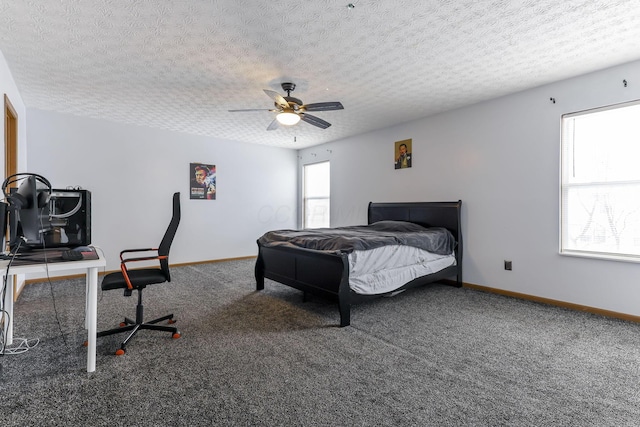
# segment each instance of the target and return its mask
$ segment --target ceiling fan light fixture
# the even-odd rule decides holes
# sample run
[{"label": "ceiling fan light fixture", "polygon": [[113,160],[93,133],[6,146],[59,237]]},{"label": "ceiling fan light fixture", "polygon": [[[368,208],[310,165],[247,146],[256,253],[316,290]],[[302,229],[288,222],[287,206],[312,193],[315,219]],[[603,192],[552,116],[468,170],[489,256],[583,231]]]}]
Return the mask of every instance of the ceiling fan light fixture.
[{"label": "ceiling fan light fixture", "polygon": [[281,124],[284,125],[289,126],[297,124],[300,120],[300,116],[297,114],[290,111],[286,111],[279,113],[276,117],[277,121]]}]

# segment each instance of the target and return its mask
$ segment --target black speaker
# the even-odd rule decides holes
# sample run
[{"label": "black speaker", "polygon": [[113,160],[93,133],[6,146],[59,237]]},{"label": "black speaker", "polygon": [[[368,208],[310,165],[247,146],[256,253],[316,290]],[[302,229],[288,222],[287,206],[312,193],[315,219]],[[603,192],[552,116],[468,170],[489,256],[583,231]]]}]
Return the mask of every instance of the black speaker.
[{"label": "black speaker", "polygon": [[6,248],[7,240],[6,240],[8,228],[8,203],[0,201],[0,241],[2,242],[0,248],[0,252],[4,252]]},{"label": "black speaker", "polygon": [[44,247],[58,247],[65,246],[70,247],[91,245],[91,192],[87,190],[67,190],[53,189],[50,193],[48,218],[51,228],[44,233],[45,243]]}]

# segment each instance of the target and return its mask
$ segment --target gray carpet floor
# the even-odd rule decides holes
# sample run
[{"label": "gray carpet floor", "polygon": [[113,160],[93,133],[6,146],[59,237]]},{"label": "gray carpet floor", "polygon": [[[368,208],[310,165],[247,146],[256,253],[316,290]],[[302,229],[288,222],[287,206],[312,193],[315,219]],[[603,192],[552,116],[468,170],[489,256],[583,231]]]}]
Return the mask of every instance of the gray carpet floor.
[{"label": "gray carpet floor", "polygon": [[[300,292],[267,280],[264,292],[254,291],[253,259],[174,268],[172,283],[151,286],[143,293],[147,320],[173,311],[183,338],[173,341],[168,333],[142,331],[129,345],[125,356],[115,357],[121,336],[99,338],[97,350],[97,372],[87,375],[83,322],[84,287],[82,279],[27,285],[15,308],[15,336],[40,340],[37,346],[22,354],[0,357],[0,422],[3,426],[30,425],[190,426],[194,425],[285,426],[640,426],[640,325],[491,294],[435,284],[352,307],[352,326],[340,329],[337,305],[318,298],[303,303]],[[119,290],[99,294],[98,330],[114,327],[124,316],[133,317],[136,298],[124,298]]]}]

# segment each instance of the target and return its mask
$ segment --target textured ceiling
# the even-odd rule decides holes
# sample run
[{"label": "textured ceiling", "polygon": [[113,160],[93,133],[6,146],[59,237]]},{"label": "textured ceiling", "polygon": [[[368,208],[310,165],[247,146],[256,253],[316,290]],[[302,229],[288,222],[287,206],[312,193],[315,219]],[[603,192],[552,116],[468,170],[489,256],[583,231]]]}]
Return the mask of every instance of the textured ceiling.
[{"label": "textured ceiling", "polygon": [[[0,50],[5,56],[26,106],[233,140],[291,148],[302,148],[381,128],[640,58],[640,2],[633,0],[351,0],[355,7],[347,8],[348,0],[287,1],[283,0],[0,0]],[[266,131],[275,114],[267,111],[229,113],[227,109],[272,108],[274,103],[262,90],[273,89],[284,95],[279,83],[285,80],[298,84],[292,95],[307,103],[341,101],[345,110],[312,113],[333,124],[325,131],[303,122],[293,127]]]}]

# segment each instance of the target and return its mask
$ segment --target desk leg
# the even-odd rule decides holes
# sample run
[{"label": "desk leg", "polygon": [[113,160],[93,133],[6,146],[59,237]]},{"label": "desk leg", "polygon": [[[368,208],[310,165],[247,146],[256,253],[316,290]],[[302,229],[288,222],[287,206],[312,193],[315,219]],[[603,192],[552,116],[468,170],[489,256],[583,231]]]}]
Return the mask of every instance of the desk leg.
[{"label": "desk leg", "polygon": [[5,298],[3,302],[3,308],[7,314],[3,319],[4,323],[4,334],[6,341],[6,345],[11,345],[13,342],[13,328],[14,318],[13,314],[14,294],[14,275],[7,275],[6,285],[7,289],[6,290]]},{"label": "desk leg", "polygon": [[88,319],[89,315],[90,299],[89,301],[90,293],[90,271],[87,271],[85,278],[85,320],[84,325],[85,329],[89,329]]},{"label": "desk leg", "polygon": [[98,267],[94,267],[87,269],[86,283],[87,289],[86,322],[88,338],[87,359],[87,372],[94,372],[96,368],[97,314],[97,295],[98,273]]}]

